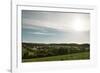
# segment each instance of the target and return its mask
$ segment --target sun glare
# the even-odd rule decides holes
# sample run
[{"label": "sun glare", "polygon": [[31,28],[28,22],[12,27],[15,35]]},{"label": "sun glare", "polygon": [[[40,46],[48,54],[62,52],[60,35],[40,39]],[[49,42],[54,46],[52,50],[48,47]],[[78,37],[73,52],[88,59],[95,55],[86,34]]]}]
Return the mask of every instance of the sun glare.
[{"label": "sun glare", "polygon": [[85,29],[85,23],[80,19],[75,19],[74,23],[73,21],[73,27],[72,25],[73,30],[78,31],[84,31]]}]

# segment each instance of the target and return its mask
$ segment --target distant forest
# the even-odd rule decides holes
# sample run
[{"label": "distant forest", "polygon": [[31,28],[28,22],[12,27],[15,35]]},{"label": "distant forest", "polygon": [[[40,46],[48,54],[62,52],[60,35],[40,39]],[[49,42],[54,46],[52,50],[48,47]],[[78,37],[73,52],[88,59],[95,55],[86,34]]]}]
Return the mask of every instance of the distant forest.
[{"label": "distant forest", "polygon": [[71,44],[63,43],[58,44],[56,43],[45,44],[43,43],[27,43],[23,42],[22,45],[22,59],[26,59],[39,58],[47,57],[52,56],[65,55],[75,53],[85,52],[89,52],[90,50],[90,44],[86,43],[87,44],[83,44],[69,43]]}]

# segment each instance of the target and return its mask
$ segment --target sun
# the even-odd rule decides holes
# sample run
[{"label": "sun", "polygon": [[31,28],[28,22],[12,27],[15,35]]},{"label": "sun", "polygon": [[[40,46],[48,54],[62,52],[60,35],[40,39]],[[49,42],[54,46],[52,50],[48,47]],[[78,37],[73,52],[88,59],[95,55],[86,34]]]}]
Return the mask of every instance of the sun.
[{"label": "sun", "polygon": [[85,29],[85,22],[84,24],[83,20],[79,19],[75,19],[75,21],[73,23],[72,29],[75,31],[85,31],[86,27]]}]

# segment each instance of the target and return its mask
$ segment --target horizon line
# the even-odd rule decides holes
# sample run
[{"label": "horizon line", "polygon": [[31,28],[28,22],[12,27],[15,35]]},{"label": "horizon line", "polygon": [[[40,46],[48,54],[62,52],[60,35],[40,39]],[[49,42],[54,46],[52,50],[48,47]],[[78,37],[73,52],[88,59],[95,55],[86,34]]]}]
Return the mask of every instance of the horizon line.
[{"label": "horizon line", "polygon": [[[65,43],[61,43],[63,42],[59,43],[54,42],[50,43],[44,43],[40,42],[42,43],[37,42],[35,43],[38,44],[91,44],[89,43],[77,43],[75,42],[71,43],[66,43],[68,42]],[[34,43],[36,42],[21,42],[24,43]]]}]

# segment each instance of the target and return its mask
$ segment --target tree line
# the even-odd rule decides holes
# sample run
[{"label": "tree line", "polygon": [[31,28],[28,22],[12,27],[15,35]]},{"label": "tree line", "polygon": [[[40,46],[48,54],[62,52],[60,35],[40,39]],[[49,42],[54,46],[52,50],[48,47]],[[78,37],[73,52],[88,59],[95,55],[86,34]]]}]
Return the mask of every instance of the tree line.
[{"label": "tree line", "polygon": [[[81,52],[85,52],[90,50],[90,45],[88,44],[49,44],[35,43],[22,43],[22,58],[25,59],[38,58],[52,56],[62,55],[76,53]],[[35,47],[36,45],[36,49]]]}]

